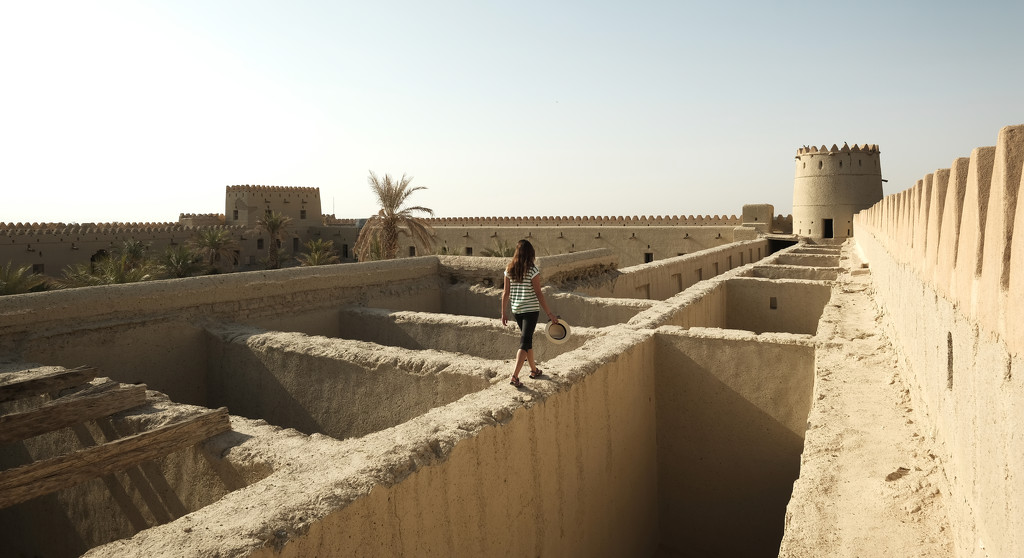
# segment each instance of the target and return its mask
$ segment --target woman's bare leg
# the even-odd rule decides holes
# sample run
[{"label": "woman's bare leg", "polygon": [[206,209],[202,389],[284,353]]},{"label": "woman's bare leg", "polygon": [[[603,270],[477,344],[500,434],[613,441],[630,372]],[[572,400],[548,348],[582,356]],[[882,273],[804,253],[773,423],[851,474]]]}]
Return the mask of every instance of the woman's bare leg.
[{"label": "woman's bare leg", "polygon": [[529,357],[532,363],[532,350],[528,351],[522,349],[517,350],[517,355],[515,371],[512,378],[518,378],[522,367],[525,360]]}]

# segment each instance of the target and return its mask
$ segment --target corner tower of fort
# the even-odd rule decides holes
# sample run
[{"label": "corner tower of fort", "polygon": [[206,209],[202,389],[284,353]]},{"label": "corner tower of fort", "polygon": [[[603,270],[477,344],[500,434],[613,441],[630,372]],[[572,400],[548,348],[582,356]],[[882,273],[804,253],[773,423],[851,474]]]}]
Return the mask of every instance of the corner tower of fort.
[{"label": "corner tower of fort", "polygon": [[796,160],[793,205],[793,234],[813,239],[843,239],[853,236],[853,215],[871,206],[881,200],[883,195],[878,146],[865,144],[851,147],[844,143],[843,147],[804,147],[797,150]]}]

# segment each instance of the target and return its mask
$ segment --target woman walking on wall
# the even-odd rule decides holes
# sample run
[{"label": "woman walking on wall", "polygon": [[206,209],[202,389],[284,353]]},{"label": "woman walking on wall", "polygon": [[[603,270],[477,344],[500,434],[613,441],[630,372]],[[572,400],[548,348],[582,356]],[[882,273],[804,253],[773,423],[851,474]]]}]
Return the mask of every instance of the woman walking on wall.
[{"label": "woman walking on wall", "polygon": [[515,369],[510,384],[518,388],[523,385],[519,379],[519,373],[525,360],[529,363],[531,379],[539,377],[543,372],[536,366],[532,344],[540,310],[543,309],[551,322],[558,324],[557,317],[551,312],[542,293],[538,267],[534,265],[535,251],[531,243],[524,239],[519,241],[512,259],[504,273],[504,287],[502,297],[501,319],[504,326],[508,323],[508,309],[510,308],[515,320],[521,331],[521,339],[520,348],[517,352]]}]

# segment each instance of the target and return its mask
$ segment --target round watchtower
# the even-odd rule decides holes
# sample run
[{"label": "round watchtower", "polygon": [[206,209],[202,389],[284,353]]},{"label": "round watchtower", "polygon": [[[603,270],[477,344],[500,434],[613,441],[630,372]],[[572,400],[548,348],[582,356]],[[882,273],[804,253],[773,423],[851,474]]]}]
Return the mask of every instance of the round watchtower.
[{"label": "round watchtower", "polygon": [[844,143],[843,147],[804,147],[797,150],[793,204],[793,232],[799,236],[815,239],[842,239],[853,236],[853,215],[881,200],[883,195],[878,146],[865,144],[851,147]]}]

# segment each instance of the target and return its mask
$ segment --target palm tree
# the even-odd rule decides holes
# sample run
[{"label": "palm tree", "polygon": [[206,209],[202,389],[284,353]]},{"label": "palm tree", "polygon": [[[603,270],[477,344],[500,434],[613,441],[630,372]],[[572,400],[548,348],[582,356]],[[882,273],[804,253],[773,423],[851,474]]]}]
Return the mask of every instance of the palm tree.
[{"label": "palm tree", "polygon": [[374,243],[379,243],[381,259],[392,259],[397,256],[399,228],[403,227],[409,230],[415,241],[422,245],[428,252],[432,246],[432,229],[428,223],[420,218],[413,216],[414,212],[423,212],[433,217],[433,210],[420,206],[404,207],[412,192],[427,188],[421,186],[409,188],[412,178],[404,175],[396,183],[388,173],[381,179],[370,170],[368,182],[380,205],[380,210],[365,223],[353,249],[360,260],[375,259],[373,247]]},{"label": "palm tree", "polygon": [[160,263],[164,269],[166,275],[177,278],[193,276],[203,268],[203,256],[192,249],[187,245],[178,244],[167,248],[160,258]]},{"label": "palm tree", "polygon": [[123,264],[123,266],[132,267],[138,266],[145,261],[149,246],[140,240],[130,239],[123,242],[122,246],[116,252]]},{"label": "palm tree", "polygon": [[515,253],[516,245],[511,245],[503,240],[499,241],[495,240],[494,248],[489,248],[481,250],[481,255],[488,257],[498,257],[511,258]]},{"label": "palm tree", "polygon": [[105,260],[109,256],[105,256],[103,259],[91,264],[84,264],[80,263],[67,266],[62,271],[62,277],[53,284],[58,288],[72,288],[103,284],[102,279],[94,273],[98,270],[98,262]]},{"label": "palm tree", "polygon": [[292,218],[268,210],[265,215],[257,221],[257,231],[266,233],[269,238],[269,242],[267,242],[267,256],[266,261],[268,269],[277,269],[280,267],[279,246],[292,222]]},{"label": "palm tree", "polygon": [[219,271],[222,262],[234,262],[234,252],[239,249],[238,243],[227,229],[205,228],[196,233],[188,242],[191,247],[200,254],[211,271]]},{"label": "palm tree", "polygon": [[31,272],[33,266],[27,265],[15,268],[13,263],[9,262],[6,265],[0,266],[0,296],[4,295],[28,293],[37,290],[41,290],[45,285],[46,280],[42,275],[36,274]]},{"label": "palm tree", "polygon": [[55,287],[64,288],[97,285],[130,283],[157,279],[162,271],[160,265],[147,257],[148,246],[137,240],[128,240],[123,243],[122,247],[90,264],[79,264],[66,267],[63,271],[61,280],[55,282]]},{"label": "palm tree", "polygon": [[333,245],[333,241],[317,238],[309,241],[305,244],[306,252],[298,255],[297,259],[302,266],[314,266],[341,263]]}]

